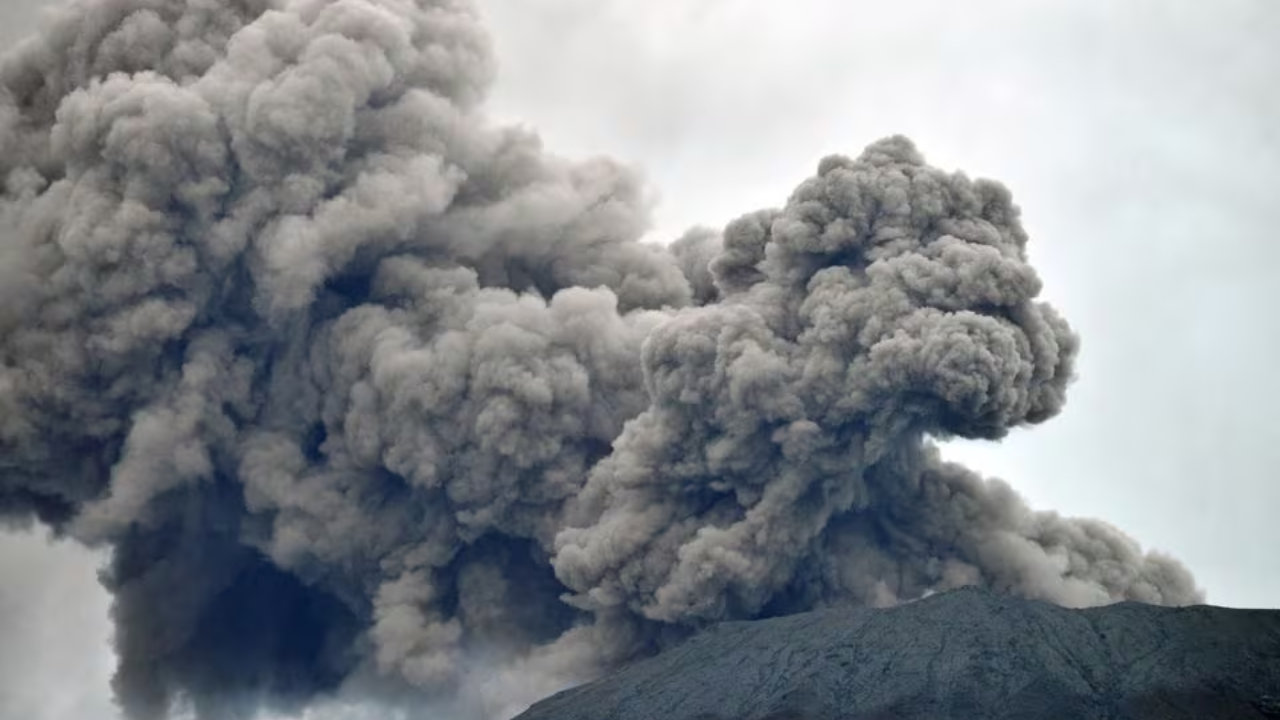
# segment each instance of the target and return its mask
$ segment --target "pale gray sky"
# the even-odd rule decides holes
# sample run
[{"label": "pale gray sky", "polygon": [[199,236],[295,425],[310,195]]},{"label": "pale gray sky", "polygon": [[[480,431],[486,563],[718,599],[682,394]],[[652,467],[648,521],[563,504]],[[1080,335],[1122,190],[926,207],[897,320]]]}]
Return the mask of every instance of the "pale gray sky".
[{"label": "pale gray sky", "polygon": [[[1278,260],[1271,212],[1280,192],[1280,4],[1266,0],[1043,0],[900,0],[890,3],[809,0],[769,3],[739,0],[481,0],[498,44],[503,73],[492,105],[499,116],[525,121],[541,130],[548,147],[572,154],[603,152],[643,165],[660,196],[654,238],[671,239],[692,223],[721,224],[742,212],[780,203],[826,152],[855,153],[880,136],[901,131],[914,139],[933,164],[1000,179],[1012,188],[1033,238],[1031,253],[1051,299],[1084,337],[1080,374],[1062,416],[998,445],[965,445],[952,453],[1012,483],[1040,508],[1107,519],[1149,546],[1170,552],[1189,564],[1215,605],[1280,607],[1280,525],[1272,515],[1280,505],[1280,380],[1270,368],[1280,350]],[[0,665],[0,720],[109,718],[106,599],[94,583],[95,557],[67,545],[49,548],[37,537],[0,539],[0,638],[31,649],[28,662]],[[0,43],[8,43],[30,24],[35,0],[0,0]],[[49,688],[71,686],[81,694],[50,704]]]}]

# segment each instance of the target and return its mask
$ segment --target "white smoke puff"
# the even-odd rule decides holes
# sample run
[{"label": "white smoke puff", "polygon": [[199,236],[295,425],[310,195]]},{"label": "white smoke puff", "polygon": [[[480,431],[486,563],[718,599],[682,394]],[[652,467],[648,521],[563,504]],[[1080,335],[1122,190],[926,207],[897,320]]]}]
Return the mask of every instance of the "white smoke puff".
[{"label": "white smoke puff", "polygon": [[65,534],[111,548],[119,701],[131,717],[158,718],[181,705],[202,718],[249,716],[261,707],[297,710],[335,694],[411,703],[427,697],[465,716],[492,717],[679,639],[705,623],[842,603],[890,604],[970,582],[1075,605],[1129,598],[1177,604],[1199,598],[1187,572],[1103,525],[1030,512],[1011,490],[939,461],[925,436],[999,437],[1016,425],[1044,421],[1061,408],[1077,342],[1064,322],[1040,302],[1015,209],[1002,186],[930,169],[906,139],[882,140],[857,159],[829,157],[782,209],[750,213],[722,230],[695,230],[669,249],[643,243],[651,197],[636,171],[606,158],[576,163],[547,154],[531,132],[490,125],[480,107],[495,70],[488,42],[468,2],[433,0],[82,0],[0,66],[0,515],[38,518]]}]

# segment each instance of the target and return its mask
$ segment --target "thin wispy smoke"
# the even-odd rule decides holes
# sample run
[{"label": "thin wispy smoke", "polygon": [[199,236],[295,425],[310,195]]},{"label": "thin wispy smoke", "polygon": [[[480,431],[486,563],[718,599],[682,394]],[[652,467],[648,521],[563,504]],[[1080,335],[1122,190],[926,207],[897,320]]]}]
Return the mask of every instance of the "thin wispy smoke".
[{"label": "thin wispy smoke", "polygon": [[113,552],[104,583],[114,596],[118,699],[131,718],[157,718],[185,706],[202,718],[241,717],[254,708],[298,710],[332,694],[394,703],[441,702],[457,715],[494,716],[677,640],[704,624],[845,603],[887,605],[967,583],[1076,606],[1128,598],[1177,605],[1202,597],[1186,570],[1103,524],[1030,511],[1009,487],[940,460],[930,437],[1000,438],[1012,427],[1043,421],[1060,411],[1078,343],[1065,322],[1041,302],[1012,197],[1000,184],[936,170],[901,136],[876,142],[856,158],[827,157],[781,208],[751,213],[721,230],[697,229],[667,248],[643,243],[650,200],[637,172],[608,158],[572,162],[546,152],[531,132],[486,121],[481,105],[496,64],[473,7],[463,0],[81,0],[0,65],[0,514],[37,518],[66,535]]}]

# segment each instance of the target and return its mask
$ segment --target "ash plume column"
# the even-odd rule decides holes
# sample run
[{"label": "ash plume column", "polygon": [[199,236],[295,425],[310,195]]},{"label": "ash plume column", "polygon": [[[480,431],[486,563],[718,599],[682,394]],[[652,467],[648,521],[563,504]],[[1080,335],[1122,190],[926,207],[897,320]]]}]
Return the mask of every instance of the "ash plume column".
[{"label": "ash plume column", "polygon": [[[624,429],[611,454],[593,469],[582,495],[571,504],[570,524],[557,538],[556,570],[585,610],[623,607],[652,621],[682,623],[796,610],[841,601],[887,604],[921,596],[922,592],[976,583],[1069,605],[1096,604],[1120,598],[1173,603],[1193,602],[1199,595],[1186,572],[1169,559],[1142,556],[1129,539],[1100,523],[1063,521],[1050,514],[1032,514],[1004,484],[982,482],[956,465],[943,463],[925,435],[997,439],[1015,425],[1043,421],[1060,410],[1078,341],[1050,306],[1034,301],[1041,284],[1025,259],[1026,236],[1005,188],[929,168],[908,140],[893,137],[869,147],[858,160],[829,156],[782,210],[748,215],[726,229],[723,251],[708,265],[720,302],[678,313],[647,339],[642,360],[652,406]],[[676,249],[693,255],[700,240],[691,234]]]},{"label": "ash plume column", "polygon": [[0,65],[0,516],[37,519],[85,543],[110,548],[118,698],[131,718],[161,718],[184,706],[202,718],[243,717],[259,706],[291,710],[328,696],[441,699],[460,717],[492,717],[724,618],[746,618],[843,603],[890,604],[966,583],[1077,605],[1132,598],[1177,605],[1200,597],[1187,571],[1102,524],[1033,512],[1007,487],[940,460],[928,437],[999,437],[1013,426],[1044,421],[1060,409],[1077,342],[1063,321],[1041,303],[1014,205],[1002,186],[931,169],[905,138],[881,140],[856,159],[829,157],[781,209],[750,213],[721,231],[694,230],[667,249],[642,243],[650,201],[636,172],[605,158],[572,163],[544,151],[532,133],[487,122],[481,105],[495,68],[489,43],[469,2],[448,0],[80,0]]}]

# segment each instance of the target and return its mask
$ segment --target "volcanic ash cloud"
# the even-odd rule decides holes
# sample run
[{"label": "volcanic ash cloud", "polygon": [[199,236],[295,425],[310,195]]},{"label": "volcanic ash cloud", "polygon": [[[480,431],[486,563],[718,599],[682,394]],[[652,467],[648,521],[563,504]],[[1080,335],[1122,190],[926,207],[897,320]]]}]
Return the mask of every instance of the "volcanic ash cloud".
[{"label": "volcanic ash cloud", "polygon": [[459,0],[83,0],[6,57],[0,79],[0,515],[39,521],[112,555],[103,581],[114,597],[117,696],[131,718],[158,718],[185,706],[202,718],[241,717],[257,707],[295,710],[329,696],[449,704],[459,715],[492,716],[675,641],[707,623],[843,604],[889,605],[968,583],[1075,606],[1129,599],[1180,605],[1201,598],[1189,573],[1104,524],[1031,511],[1009,487],[940,460],[930,437],[1000,438],[1011,428],[1048,419],[1061,409],[1078,341],[1045,303],[1009,193],[1000,184],[936,170],[901,136],[876,142],[856,158],[827,157],[781,208],[750,213],[721,230],[696,229],[667,248],[642,243],[650,199],[636,172],[612,160],[569,161],[545,152],[530,131],[491,124],[480,110],[495,62],[473,8]]}]

